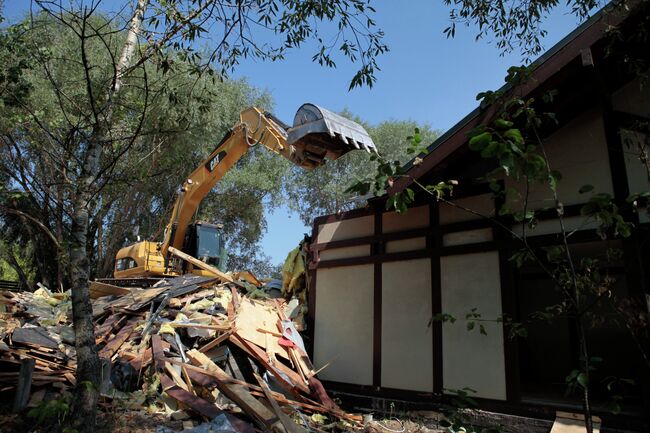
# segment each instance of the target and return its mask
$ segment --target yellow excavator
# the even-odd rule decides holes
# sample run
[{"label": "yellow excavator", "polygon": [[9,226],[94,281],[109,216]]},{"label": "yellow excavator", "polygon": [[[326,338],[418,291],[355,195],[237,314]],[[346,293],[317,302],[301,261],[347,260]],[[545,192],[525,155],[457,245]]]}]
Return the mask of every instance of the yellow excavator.
[{"label": "yellow excavator", "polygon": [[114,275],[115,280],[170,277],[191,273],[208,276],[215,274],[207,269],[219,267],[223,260],[223,243],[221,226],[202,222],[191,222],[201,202],[215,185],[236,162],[254,146],[261,145],[306,169],[312,169],[324,164],[326,159],[335,160],[350,151],[360,149],[370,152],[377,152],[374,143],[362,126],[321,107],[308,103],[302,105],[296,113],[293,126],[289,127],[271,114],[255,107],[248,108],[240,113],[240,119],[202,163],[190,175],[180,188],[162,242],[142,241],[120,249],[116,256]]}]

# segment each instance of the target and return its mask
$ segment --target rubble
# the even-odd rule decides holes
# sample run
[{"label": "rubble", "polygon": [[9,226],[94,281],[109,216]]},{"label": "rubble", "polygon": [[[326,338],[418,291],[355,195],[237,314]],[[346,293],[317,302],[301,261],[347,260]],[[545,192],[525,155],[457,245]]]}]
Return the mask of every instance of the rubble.
[{"label": "rubble", "polygon": [[[327,419],[329,429],[361,430],[362,417],[344,412],[329,397],[320,383],[296,326],[288,316],[291,310],[282,299],[254,299],[241,293],[243,285],[234,281],[222,283],[216,278],[188,275],[162,281],[150,288],[125,288],[103,283],[93,283],[91,290],[97,349],[102,362],[102,404],[146,410],[152,413],[164,413],[170,418],[194,426],[192,431],[253,432],[257,430],[290,433],[322,431],[323,419]],[[45,287],[33,292],[0,292],[0,391],[30,392],[16,388],[28,360],[34,360],[30,384],[32,407],[47,395],[42,389],[62,391],[74,388],[76,364],[69,293],[51,293]]]}]

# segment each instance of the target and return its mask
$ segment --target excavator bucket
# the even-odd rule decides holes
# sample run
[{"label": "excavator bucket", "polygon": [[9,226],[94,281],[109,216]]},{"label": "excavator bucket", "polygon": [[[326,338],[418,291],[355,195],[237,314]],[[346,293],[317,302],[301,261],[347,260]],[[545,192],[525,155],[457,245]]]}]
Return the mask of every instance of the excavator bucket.
[{"label": "excavator bucket", "polygon": [[299,108],[294,118],[293,126],[287,129],[287,143],[296,149],[304,159],[316,166],[322,165],[325,158],[335,160],[352,150],[365,150],[369,152],[377,152],[374,142],[362,126],[335,113],[307,102]]}]

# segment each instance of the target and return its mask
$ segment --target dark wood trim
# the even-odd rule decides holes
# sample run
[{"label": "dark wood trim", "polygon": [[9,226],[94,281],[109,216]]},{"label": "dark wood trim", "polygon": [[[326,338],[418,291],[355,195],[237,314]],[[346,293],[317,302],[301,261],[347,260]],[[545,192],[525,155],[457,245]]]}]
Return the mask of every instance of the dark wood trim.
[{"label": "dark wood trim", "polygon": [[645,126],[650,127],[647,123],[650,122],[650,117],[646,117],[635,114],[625,112],[616,110],[611,110],[611,114],[621,128],[628,130],[648,134],[646,133],[650,133],[650,130],[646,129],[639,129],[638,127],[641,125]]},{"label": "dark wood trim", "polygon": [[[432,312],[432,317],[442,312],[441,285],[440,249],[442,241],[442,235],[440,231],[439,218],[439,207],[437,201],[430,204],[429,213],[429,225],[433,228],[433,232],[427,237],[427,249],[431,252],[430,259]],[[442,323],[439,321],[432,321],[431,325],[432,329],[432,346],[433,354],[432,358],[433,362],[432,368],[433,386],[434,393],[442,394],[443,388],[443,364],[442,341]]]},{"label": "dark wood trim", "polygon": [[[382,289],[382,262],[374,262],[374,285],[373,310],[373,386],[377,387],[381,387],[382,351]],[[383,244],[381,241],[383,213],[378,210],[375,213],[374,224],[375,234],[378,240],[371,245],[371,255],[374,257],[383,255]]]},{"label": "dark wood trim", "polygon": [[622,204],[629,195],[629,189],[624,154],[624,147],[621,139],[620,132],[621,127],[619,122],[611,107],[611,103],[607,100],[602,115],[605,132],[605,136],[610,166],[611,176],[614,193],[614,199]]},{"label": "dark wood trim", "polygon": [[[310,246],[311,250],[317,252],[339,248],[366,245],[381,242],[385,243],[391,241],[430,236],[435,233],[442,234],[474,230],[484,228],[494,227],[495,225],[491,220],[485,219],[479,219],[443,225],[436,225],[435,230],[432,226],[389,233],[375,234],[371,236],[367,236],[323,243],[317,243]],[[578,204],[574,205],[567,205],[565,208],[565,217],[579,216],[583,204]],[[551,220],[557,218],[556,211],[552,209],[541,211],[537,216],[539,221]],[[445,254],[453,254],[464,253],[466,244],[456,246],[442,247],[452,252],[445,251]],[[504,224],[513,226],[516,224],[505,217],[501,220]],[[529,236],[531,239],[549,235],[542,235],[538,236]],[[353,260],[358,258],[340,259],[341,260]],[[454,252],[457,248],[460,252]],[[362,263],[370,263],[366,261]]]},{"label": "dark wood trim", "polygon": [[[519,242],[514,239],[496,239],[492,241],[457,245],[444,247],[440,246],[418,250],[347,258],[328,260],[322,260],[310,264],[310,269],[331,268],[345,266],[352,266],[396,261],[411,260],[430,257],[434,254],[441,256],[476,253],[509,248],[520,248]],[[531,247],[538,247],[556,244],[562,241],[559,234],[547,234],[536,236],[530,236],[526,239]],[[582,242],[600,241],[600,237],[594,229],[586,229],[573,233],[569,240],[570,244]],[[440,236],[442,232],[438,231],[436,236]],[[502,231],[496,227],[494,231]]]},{"label": "dark wood trim", "polygon": [[371,236],[367,236],[321,243],[312,244],[310,247],[312,251],[318,250],[319,251],[331,249],[370,244],[381,242],[385,242],[427,236],[431,231],[431,229],[427,227],[412,229],[396,232],[375,234]]},{"label": "dark wood trim", "polygon": [[489,219],[482,218],[468,221],[464,221],[440,225],[440,232],[445,234],[449,233],[467,231],[472,230],[491,227],[494,225]]},{"label": "dark wood trim", "polygon": [[335,214],[319,216],[314,219],[313,226],[318,227],[319,225],[351,219],[357,218],[365,216],[369,216],[374,214],[374,210],[369,207],[365,207],[367,208],[356,209]]},{"label": "dark wood trim", "polygon": [[[323,385],[335,397],[341,398],[344,407],[365,408],[380,412],[382,407],[386,408],[385,413],[389,412],[391,406],[396,406],[397,410],[405,412],[413,410],[430,410],[439,411],[442,405],[448,405],[453,402],[453,396],[439,393],[430,393],[389,388],[376,388],[369,386],[327,381],[323,381]],[[478,408],[489,412],[547,420],[551,421],[555,419],[556,411],[581,412],[580,403],[571,404],[550,401],[538,402],[528,401],[515,403],[508,401],[471,397],[478,403]],[[595,409],[593,414],[603,419],[603,424],[611,428],[623,429],[627,431],[647,431],[648,419],[643,413],[628,412],[615,415],[608,411]],[[379,400],[390,400],[389,404],[384,404]]]},{"label": "dark wood trim", "polygon": [[[316,269],[311,267],[311,263],[314,263],[318,261],[318,252],[311,252],[311,259],[307,266],[306,272],[309,277],[308,283],[307,304],[308,302],[307,323],[307,334],[310,340],[308,343],[306,348],[311,359],[313,359],[314,353],[314,343],[316,311],[317,271]],[[312,228],[312,240],[316,240],[318,233],[318,225],[314,224]]]},{"label": "dark wood trim", "polygon": [[[498,226],[493,226],[493,239],[502,246],[498,249],[499,259],[499,267],[501,294],[501,300],[502,316],[511,318],[514,320],[517,316],[517,301],[514,277],[514,269],[512,264],[509,260],[512,254],[512,244],[509,240],[510,236]],[[502,324],[503,331],[504,351],[504,361],[506,388],[506,397],[508,402],[516,403],[520,401],[520,377],[517,339],[509,338],[509,331],[506,325]],[[495,197],[495,205],[496,213],[498,216],[498,210],[503,206],[505,198],[502,196]]]},{"label": "dark wood trim", "polygon": [[395,261],[412,260],[429,257],[432,252],[426,249],[421,250],[418,250],[392,253],[382,254],[375,256],[367,256],[329,260],[322,260],[317,263],[310,264],[310,269],[314,269],[329,268],[345,266],[353,266]]}]

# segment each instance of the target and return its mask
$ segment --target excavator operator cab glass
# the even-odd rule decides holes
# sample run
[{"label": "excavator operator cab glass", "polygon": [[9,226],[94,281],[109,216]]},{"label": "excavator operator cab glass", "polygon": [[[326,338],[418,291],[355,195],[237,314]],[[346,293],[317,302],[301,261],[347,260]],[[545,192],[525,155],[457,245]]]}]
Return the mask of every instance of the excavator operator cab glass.
[{"label": "excavator operator cab glass", "polygon": [[202,261],[212,266],[219,267],[221,263],[222,237],[222,231],[221,226],[203,223],[195,223],[196,248],[192,255]]}]

